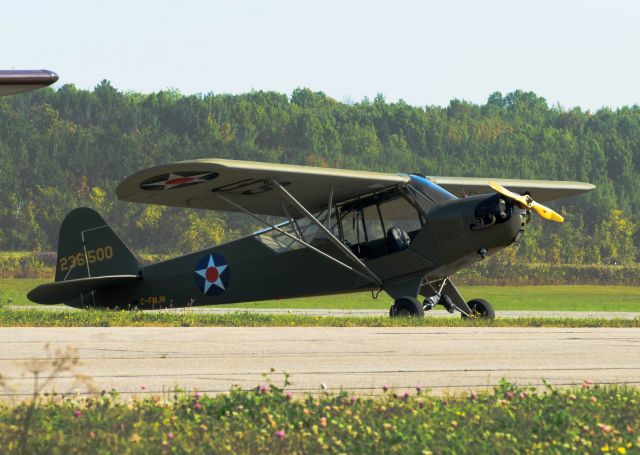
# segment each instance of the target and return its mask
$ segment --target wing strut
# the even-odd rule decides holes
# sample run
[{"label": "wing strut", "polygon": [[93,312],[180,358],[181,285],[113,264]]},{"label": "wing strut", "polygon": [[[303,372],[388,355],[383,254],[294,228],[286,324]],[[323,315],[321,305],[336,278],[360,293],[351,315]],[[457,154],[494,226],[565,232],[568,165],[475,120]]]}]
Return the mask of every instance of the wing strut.
[{"label": "wing strut", "polygon": [[276,180],[274,178],[270,178],[270,182],[277,188],[279,189],[284,196],[306,216],[324,233],[330,241],[344,253],[371,279],[381,287],[383,284],[382,280],[363,262],[326,227],[316,218]]},{"label": "wing strut", "polygon": [[329,200],[327,214],[327,221],[326,219],[327,225],[327,229],[330,229],[332,204],[333,198],[333,192],[334,188],[331,184],[330,189]]},{"label": "wing strut", "polygon": [[[218,193],[213,193],[219,198],[262,223],[276,230],[282,234],[298,242],[330,260],[343,267],[353,272],[367,280],[371,280],[371,277],[348,265],[328,254],[311,245],[302,239],[292,235],[269,222],[254,214],[248,210],[224,196]],[[296,227],[296,231],[300,236],[300,234]]]}]

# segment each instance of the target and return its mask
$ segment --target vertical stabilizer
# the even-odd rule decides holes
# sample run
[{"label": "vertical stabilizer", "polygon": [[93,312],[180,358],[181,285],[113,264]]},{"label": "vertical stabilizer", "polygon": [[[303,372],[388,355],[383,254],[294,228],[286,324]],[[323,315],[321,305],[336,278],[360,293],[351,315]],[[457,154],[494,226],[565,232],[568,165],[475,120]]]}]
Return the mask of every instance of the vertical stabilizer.
[{"label": "vertical stabilizer", "polygon": [[88,208],[77,208],[69,213],[64,220],[60,229],[55,279],[56,282],[82,278],[88,278],[117,275],[137,275],[139,271],[139,265],[135,257],[127,247],[97,212]]}]

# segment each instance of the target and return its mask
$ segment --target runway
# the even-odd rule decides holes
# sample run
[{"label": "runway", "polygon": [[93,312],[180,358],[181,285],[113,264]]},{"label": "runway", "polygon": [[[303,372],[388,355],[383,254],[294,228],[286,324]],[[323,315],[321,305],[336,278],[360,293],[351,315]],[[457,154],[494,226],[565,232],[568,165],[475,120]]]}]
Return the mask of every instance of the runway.
[{"label": "runway", "polygon": [[[0,389],[5,398],[23,398],[32,392],[33,379],[20,365],[27,359],[47,359],[45,345],[49,343],[51,352],[69,346],[77,348],[80,362],[75,371],[91,377],[96,390],[115,390],[127,394],[161,394],[176,387],[213,393],[225,392],[234,386],[248,389],[267,382],[263,375],[274,369],[269,378],[275,385],[282,385],[284,372],[290,373],[292,393],[335,391],[343,388],[362,395],[381,393],[384,384],[403,392],[417,387],[430,388],[437,394],[480,389],[494,385],[503,377],[518,384],[543,385],[543,379],[554,385],[578,384],[587,378],[599,383],[640,385],[640,329],[480,328],[329,328],[246,328],[213,327],[205,328],[0,328],[0,371],[8,385]],[[47,387],[48,391],[69,392],[78,387],[70,373],[59,373]]]}]

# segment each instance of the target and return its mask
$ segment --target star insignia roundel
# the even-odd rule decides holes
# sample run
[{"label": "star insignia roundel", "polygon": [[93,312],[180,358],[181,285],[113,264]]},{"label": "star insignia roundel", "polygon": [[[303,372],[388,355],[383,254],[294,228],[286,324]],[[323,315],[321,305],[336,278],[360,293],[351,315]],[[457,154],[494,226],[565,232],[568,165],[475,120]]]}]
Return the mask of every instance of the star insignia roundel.
[{"label": "star insignia roundel", "polygon": [[219,176],[219,174],[215,172],[184,171],[182,172],[173,172],[156,176],[146,180],[140,184],[140,188],[144,190],[158,191],[176,189],[203,183],[211,180]]},{"label": "star insignia roundel", "polygon": [[230,279],[230,268],[228,262],[222,255],[213,253],[207,255],[200,259],[195,268],[195,279],[196,285],[201,292],[208,296],[214,296],[224,293],[228,287]]}]

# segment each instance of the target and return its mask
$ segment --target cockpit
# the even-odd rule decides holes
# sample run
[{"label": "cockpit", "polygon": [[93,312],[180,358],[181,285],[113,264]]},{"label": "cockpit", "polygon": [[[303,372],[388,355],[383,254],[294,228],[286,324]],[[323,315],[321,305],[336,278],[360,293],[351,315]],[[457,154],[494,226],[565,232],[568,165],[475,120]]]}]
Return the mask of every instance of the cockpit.
[{"label": "cockpit", "polygon": [[[411,180],[405,185],[381,191],[333,206],[329,218],[327,209],[313,215],[330,230],[333,235],[350,248],[352,252],[362,260],[368,260],[407,249],[424,224],[431,208],[439,203],[456,197],[422,176],[411,175]],[[296,238],[314,246],[319,246],[328,238],[307,216],[284,222],[270,229],[260,231],[255,234],[258,240],[278,253],[304,247]]]},{"label": "cockpit", "polygon": [[407,248],[425,222],[424,214],[414,198],[406,188],[398,188],[391,190],[374,194],[368,197],[360,198],[347,204],[338,207],[340,234],[341,240],[352,249],[355,254],[362,259],[370,259],[381,256]]}]

